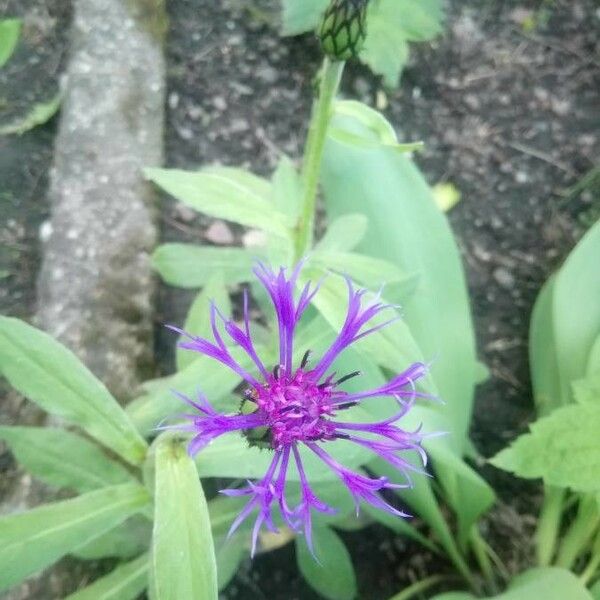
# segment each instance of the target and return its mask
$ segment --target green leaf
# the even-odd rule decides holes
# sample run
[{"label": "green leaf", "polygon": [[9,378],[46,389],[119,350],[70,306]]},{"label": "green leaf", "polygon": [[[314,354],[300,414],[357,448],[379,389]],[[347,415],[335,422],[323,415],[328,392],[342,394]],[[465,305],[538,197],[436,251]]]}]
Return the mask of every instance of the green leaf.
[{"label": "green leaf", "polygon": [[[422,517],[428,524],[436,535],[441,545],[462,575],[468,580],[470,573],[458,547],[455,538],[448,525],[432,491],[429,479],[424,476],[414,476],[413,481],[413,487],[405,490],[396,490],[397,495]],[[378,475],[383,475],[391,481],[398,481],[398,473],[396,469],[378,457],[369,463],[369,467]]]},{"label": "green leaf", "polygon": [[412,0],[380,0],[370,4],[367,19],[367,37],[360,55],[361,60],[370,66],[375,73],[383,75],[385,83],[390,86],[397,86],[402,69],[408,58],[408,41],[424,41],[432,39],[441,32],[444,17],[442,0],[422,0],[416,3]]},{"label": "green leaf", "polygon": [[144,554],[135,560],[119,566],[109,574],[95,581],[90,585],[68,596],[65,600],[135,600],[144,590],[147,586],[148,580],[148,555]]},{"label": "green leaf", "polygon": [[175,198],[198,211],[213,217],[220,218],[247,226],[262,229],[272,234],[287,238],[291,236],[290,228],[293,224],[286,215],[274,210],[272,203],[257,194],[254,186],[241,184],[239,177],[233,178],[225,174],[210,169],[198,172],[191,172],[174,169],[163,169],[151,168],[144,170],[146,177]]},{"label": "green leaf", "polygon": [[19,39],[22,23],[21,19],[0,19],[0,68],[7,62],[13,53]]},{"label": "green leaf", "polygon": [[124,484],[97,490],[75,498],[42,506],[23,513],[0,518],[0,591],[9,588],[28,576],[48,566],[66,554],[86,544],[96,537],[104,533],[147,505],[149,500],[146,490],[138,484]]},{"label": "green leaf", "polygon": [[590,589],[590,593],[593,599],[594,600],[600,600],[600,579],[599,579],[592,585]]},{"label": "green leaf", "polygon": [[328,4],[328,0],[283,0],[283,35],[296,35],[314,29],[320,21],[321,16]]},{"label": "green leaf", "polygon": [[[166,378],[160,383],[156,382],[151,392],[133,401],[126,407],[126,411],[137,428],[144,435],[150,435],[153,430],[160,425],[165,418],[185,412],[187,406],[172,390],[192,398],[196,397],[199,392],[203,393],[216,408],[233,411],[239,408],[240,399],[230,393],[239,383],[239,378],[224,366],[216,364],[214,360],[209,357],[194,353],[198,356],[192,363],[173,376]],[[242,352],[231,352],[234,357],[239,357],[241,366],[251,368],[251,360]]]},{"label": "green leaf", "polygon": [[340,216],[331,222],[322,238],[316,245],[315,251],[334,251],[345,252],[353,249],[363,238],[366,232],[368,224],[367,218],[362,214],[357,213]]},{"label": "green leaf", "polygon": [[141,463],[145,456],[147,445],[137,432],[127,415],[101,382],[79,361],[73,353],[45,333],[17,319],[0,317],[0,371],[19,392],[38,404],[45,410],[85,429],[90,435],[134,465]]},{"label": "green leaf", "polygon": [[594,343],[589,354],[588,359],[587,369],[586,371],[588,375],[594,374],[600,371],[600,333]]},{"label": "green leaf", "polygon": [[539,415],[546,415],[562,404],[560,376],[557,361],[556,347],[553,316],[553,294],[555,278],[551,277],[544,285],[536,300],[532,314],[529,335],[529,358],[534,398]]},{"label": "green leaf", "polygon": [[386,284],[391,284],[404,281],[409,277],[400,269],[392,263],[383,259],[375,258],[356,253],[332,251],[315,251],[310,257],[310,264],[321,268],[324,272],[331,270],[351,276],[355,280],[371,288],[377,289]]},{"label": "green leaf", "polygon": [[298,172],[289,158],[284,155],[280,160],[272,178],[272,182],[271,191],[273,204],[278,211],[289,216],[295,222],[298,218],[300,214],[303,191],[303,182]]},{"label": "green leaf", "polygon": [[131,475],[123,466],[107,457],[98,446],[76,434],[59,428],[30,427],[0,427],[0,438],[6,442],[17,459],[29,472],[49,485],[69,488],[83,492],[110,485],[131,481]]},{"label": "green leaf", "polygon": [[84,546],[77,549],[73,554],[79,558],[86,560],[94,560],[106,557],[116,557],[124,559],[129,559],[140,554],[144,550],[148,548],[151,536],[152,525],[146,517],[139,515],[134,515],[113,529],[99,536]]},{"label": "green leaf", "polygon": [[434,462],[436,475],[445,490],[447,500],[458,516],[458,541],[465,549],[472,527],[479,518],[491,508],[495,500],[494,490],[470,467],[459,457],[451,452],[447,452],[442,449],[434,448],[430,453]]},{"label": "green leaf", "polygon": [[167,243],[159,246],[152,255],[153,266],[167,283],[174,286],[193,289],[205,286],[217,270],[230,285],[246,281],[250,278],[254,262],[257,257],[255,248],[251,251],[239,248],[225,248],[177,243]]},{"label": "green leaf", "polygon": [[351,600],[356,597],[357,591],[356,578],[350,556],[344,544],[338,536],[332,529],[326,527],[320,528],[314,527],[313,532],[313,541],[316,558],[312,556],[303,538],[296,537],[296,555],[299,569],[306,581],[319,593],[330,600]]},{"label": "green leaf", "polygon": [[600,444],[598,444],[598,433],[600,429],[600,403],[590,404],[574,404],[559,408],[530,425],[531,433],[522,435],[509,447],[503,450],[490,461],[494,466],[514,473],[523,478],[542,478],[548,484],[563,488],[568,487],[578,492],[595,492],[600,490]]},{"label": "green leaf", "polygon": [[19,118],[15,121],[7,125],[0,127],[0,135],[5,135],[14,134],[21,135],[32,129],[49,121],[59,110],[62,100],[62,94],[59,92],[56,96],[45,102],[38,103],[33,106],[24,117]]},{"label": "green leaf", "polygon": [[270,200],[271,194],[271,183],[267,180],[252,173],[242,168],[217,165],[202,168],[202,172],[221,176],[236,182],[241,186],[248,189],[261,198],[265,200]]},{"label": "green leaf", "polygon": [[553,295],[553,319],[555,335],[558,371],[559,370],[563,403],[571,399],[571,383],[585,375],[587,367],[588,357],[600,332],[600,269],[598,269],[598,256],[600,256],[600,219],[596,224],[588,231],[570,254],[556,276]]},{"label": "green leaf", "polygon": [[[231,315],[231,302],[226,288],[224,282],[223,273],[219,270],[209,278],[202,290],[196,297],[190,308],[183,328],[186,332],[199,337],[211,337],[210,310],[211,303],[214,302],[223,315]],[[197,353],[177,347],[176,352],[176,358],[177,370],[180,371],[191,364],[198,357]]]},{"label": "green leaf", "polygon": [[362,136],[373,140],[377,140],[384,145],[392,146],[398,143],[396,133],[393,127],[382,114],[361,102],[353,100],[337,100],[334,105],[334,115],[341,117],[346,117],[358,121],[364,129],[368,132],[368,136]]},{"label": "green leaf", "polygon": [[378,17],[374,19],[369,17],[368,24],[369,30],[364,44],[359,54],[361,61],[370,67],[375,73],[383,76],[384,83],[389,87],[396,87],[399,83],[401,74],[409,56],[409,46],[402,32],[392,23],[386,22],[385,18]]},{"label": "green leaf", "polygon": [[[440,212],[424,179],[410,160],[386,147],[366,152],[330,141],[326,145],[322,176],[328,216],[333,218],[350,213],[362,213],[368,218],[369,228],[357,250],[371,256],[388,260],[407,273],[419,273],[417,290],[403,305],[403,323],[395,323],[381,332],[396,350],[396,356],[388,347],[388,360],[395,364],[381,363],[395,371],[407,363],[398,362],[398,346],[410,359],[423,354],[427,360],[436,359],[431,368],[431,375],[440,396],[446,403],[444,412],[450,443],[458,455],[467,448],[466,439],[471,416],[476,370],[475,341],[465,277],[458,249],[445,215]],[[336,125],[366,135],[370,132],[358,119],[338,116],[333,119]],[[399,325],[409,329],[419,347],[417,353],[408,344],[409,336],[397,337]],[[376,338],[377,348],[370,348],[382,352],[383,347]]]},{"label": "green leaf", "polygon": [[194,464],[181,444],[174,438],[163,436],[156,446],[155,514],[151,566],[151,578],[155,600],[179,600],[216,599],[218,595],[217,584],[216,562],[207,505]]},{"label": "green leaf", "polygon": [[216,558],[218,581],[218,589],[223,590],[233,578],[237,572],[240,564],[244,557],[248,554],[248,550],[243,541],[243,536],[239,534],[235,534],[231,538],[221,540],[216,544]]},{"label": "green leaf", "polygon": [[[592,600],[590,593],[574,574],[567,570],[555,567],[544,567],[531,569],[517,576],[511,583],[507,591],[488,600],[535,600],[539,599],[550,600]],[[434,596],[433,600],[470,600],[476,598],[465,592],[451,592]]]}]

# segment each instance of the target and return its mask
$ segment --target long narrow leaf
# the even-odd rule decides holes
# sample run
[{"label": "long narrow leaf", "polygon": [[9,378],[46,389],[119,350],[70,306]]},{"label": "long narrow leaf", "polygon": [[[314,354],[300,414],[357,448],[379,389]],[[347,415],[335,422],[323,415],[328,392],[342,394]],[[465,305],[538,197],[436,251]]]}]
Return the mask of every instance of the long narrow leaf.
[{"label": "long narrow leaf", "polygon": [[174,169],[162,169],[153,168],[145,170],[146,176],[165,191],[187,205],[207,215],[228,220],[250,227],[255,227],[285,238],[290,237],[292,222],[284,215],[276,211],[271,203],[260,196],[252,186],[245,185],[237,178],[230,177],[226,174],[212,171],[192,172]]},{"label": "long narrow leaf", "polygon": [[48,335],[17,319],[0,317],[0,371],[17,390],[47,411],[83,428],[93,437],[131,463],[137,465],[143,460],[148,446],[138,433],[127,415],[101,382],[81,363],[73,353]]},{"label": "long narrow leaf", "polygon": [[27,512],[0,518],[0,591],[9,588],[28,576],[48,566],[66,554],[73,551],[122,522],[128,517],[144,508],[148,504],[149,498],[145,489],[138,484],[125,484],[105,488],[71,499],[39,507]]},{"label": "long narrow leaf", "polygon": [[128,563],[121,565],[107,575],[97,580],[90,585],[68,596],[65,600],[135,600],[143,591],[147,587],[148,579],[148,555],[144,554],[138,558]]},{"label": "long narrow leaf", "polygon": [[182,445],[175,438],[166,437],[157,444],[156,453],[155,508],[151,569],[153,595],[156,600],[216,600],[218,594],[217,585],[216,562],[207,503],[193,462]]},{"label": "long narrow leaf", "polygon": [[19,462],[30,472],[43,481],[51,485],[70,488],[83,492],[102,487],[131,481],[131,475],[122,465],[108,458],[97,445],[71,432],[57,428],[33,427],[0,427],[0,439],[6,441]]}]

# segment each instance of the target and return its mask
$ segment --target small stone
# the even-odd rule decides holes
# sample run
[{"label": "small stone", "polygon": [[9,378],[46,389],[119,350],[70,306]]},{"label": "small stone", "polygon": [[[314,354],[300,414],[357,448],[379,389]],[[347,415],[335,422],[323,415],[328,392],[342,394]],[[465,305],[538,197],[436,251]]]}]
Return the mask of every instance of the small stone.
[{"label": "small stone", "polygon": [[231,245],[234,241],[234,236],[229,227],[225,222],[218,220],[212,223],[205,232],[204,236],[209,241],[215,244],[222,245]]},{"label": "small stone", "polygon": [[42,243],[47,243],[50,238],[53,232],[53,228],[52,224],[50,220],[45,220],[41,225],[39,229],[39,238]]},{"label": "small stone", "polygon": [[508,270],[502,267],[499,267],[494,270],[493,275],[494,278],[499,285],[504,288],[509,289],[513,287],[515,282],[514,277]]},{"label": "small stone", "polygon": [[213,106],[218,110],[222,112],[226,110],[227,108],[227,103],[225,99],[221,96],[215,96],[212,100]]},{"label": "small stone", "polygon": [[243,245],[246,247],[260,247],[265,246],[267,242],[267,238],[265,233],[261,230],[251,229],[244,234],[242,238]]}]

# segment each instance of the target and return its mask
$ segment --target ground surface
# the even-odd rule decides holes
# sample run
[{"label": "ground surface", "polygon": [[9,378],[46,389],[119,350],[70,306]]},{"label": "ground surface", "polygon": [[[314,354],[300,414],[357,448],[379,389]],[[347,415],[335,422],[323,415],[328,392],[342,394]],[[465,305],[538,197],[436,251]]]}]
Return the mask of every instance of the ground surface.
[{"label": "ground surface", "polygon": [[[416,158],[431,182],[449,180],[461,190],[463,199],[450,215],[463,254],[471,293],[480,355],[491,369],[492,377],[478,391],[472,436],[482,455],[490,456],[525,427],[532,414],[526,345],[529,314],[539,288],[598,212],[589,193],[570,198],[564,193],[589,169],[600,154],[599,63],[600,15],[595,0],[557,0],[535,30],[525,34],[522,24],[542,3],[536,2],[451,1],[445,36],[432,45],[415,48],[399,90],[386,93],[388,107],[384,110],[404,140],[424,139],[427,150]],[[270,2],[170,0],[171,29],[167,47],[169,96],[167,102],[166,159],[169,166],[189,168],[212,162],[248,166],[261,175],[270,173],[280,152],[298,157],[311,100],[311,80],[320,59],[312,37],[279,41],[267,11],[241,9],[242,4],[268,9]],[[52,123],[17,139],[0,138],[0,198],[3,218],[0,224],[1,268],[9,273],[1,282],[1,312],[27,317],[33,309],[39,226],[45,215],[44,189],[51,157]],[[438,560],[378,527],[344,535],[359,571],[360,598],[380,600],[425,574],[448,569]],[[490,539],[511,569],[523,568],[529,559],[527,544],[539,491],[489,468],[483,474],[496,486],[502,502],[488,523]],[[297,573],[292,546],[244,564],[226,593],[226,598],[317,599]],[[220,243],[240,240],[240,231],[209,222],[165,200],[162,212],[163,239]],[[21,59],[22,69],[33,69],[26,61],[59,56],[68,12],[68,2],[19,2],[19,12],[37,5],[42,24],[60,23],[52,38],[57,46],[32,43]],[[378,80],[360,66],[351,66],[344,80],[343,92],[373,104],[381,94]],[[161,287],[157,323],[182,321],[192,294]],[[166,372],[171,368],[171,340],[158,330],[159,370]],[[29,93],[25,83],[6,72],[1,83],[17,81],[17,98]],[[50,77],[35,84],[44,93],[55,84],[60,61]],[[13,464],[4,452],[0,462],[10,473]]]}]

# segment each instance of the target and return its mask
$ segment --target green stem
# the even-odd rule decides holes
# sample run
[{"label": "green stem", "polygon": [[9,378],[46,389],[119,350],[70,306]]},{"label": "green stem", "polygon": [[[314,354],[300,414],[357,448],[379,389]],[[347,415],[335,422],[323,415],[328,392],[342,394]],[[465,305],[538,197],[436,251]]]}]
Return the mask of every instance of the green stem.
[{"label": "green stem", "polygon": [[470,537],[472,548],[476,559],[488,585],[490,592],[495,593],[498,591],[494,573],[494,569],[487,551],[487,545],[485,541],[481,536],[480,532],[476,525],[472,527]]},{"label": "green stem", "polygon": [[434,575],[419,581],[409,586],[391,598],[390,600],[408,600],[417,594],[425,592],[430,588],[448,579],[448,578],[441,575]]},{"label": "green stem", "polygon": [[588,584],[600,569],[600,533],[598,533],[592,550],[590,559],[587,564],[580,576],[582,583],[587,586]]},{"label": "green stem", "polygon": [[561,521],[563,504],[565,497],[565,490],[560,488],[547,487],[535,537],[537,561],[540,566],[548,566],[550,563],[554,554],[556,542],[558,535]]},{"label": "green stem", "polygon": [[600,513],[598,509],[596,498],[592,496],[582,496],[580,500],[577,516],[571,524],[561,543],[556,562],[557,565],[566,569],[571,569],[578,556],[587,548],[597,530],[600,523]]},{"label": "green stem", "polygon": [[300,218],[298,223],[295,250],[295,259],[299,260],[305,254],[312,244],[317,194],[321,165],[328,124],[331,117],[334,100],[338,89],[345,63],[341,61],[332,61],[325,57],[320,74],[320,83],[317,97],[313,106],[313,110],[305,149],[302,174],[304,188]]}]

